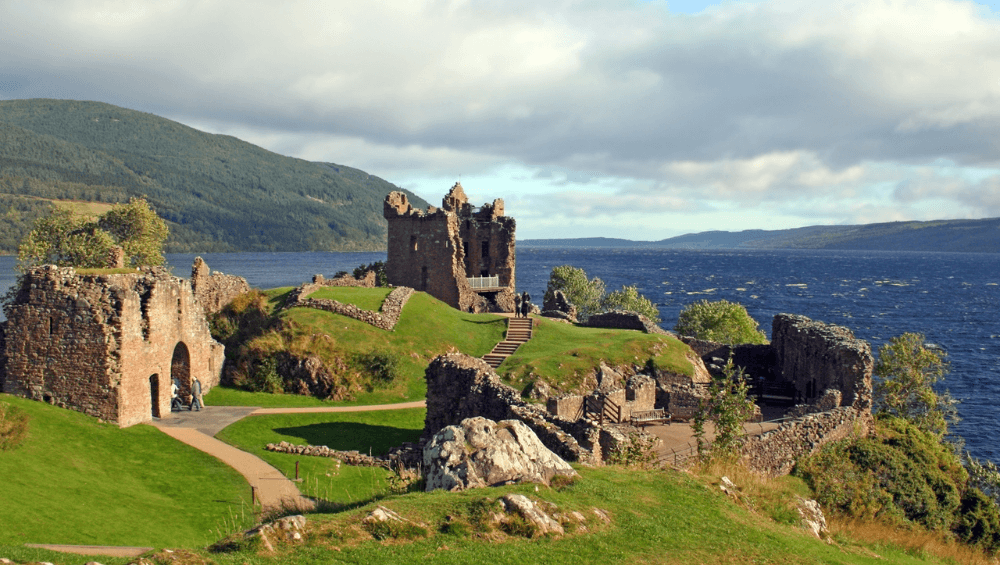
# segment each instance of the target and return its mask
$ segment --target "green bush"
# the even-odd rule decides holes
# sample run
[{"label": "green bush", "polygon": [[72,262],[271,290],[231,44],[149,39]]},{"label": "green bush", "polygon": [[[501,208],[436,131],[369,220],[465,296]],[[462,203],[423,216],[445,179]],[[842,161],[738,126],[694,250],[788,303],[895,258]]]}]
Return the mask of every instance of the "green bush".
[{"label": "green bush", "polygon": [[[385,264],[383,261],[379,261],[369,264],[361,264],[353,270],[352,276],[357,279],[361,279],[366,275],[368,271],[375,271],[375,276],[376,286],[380,287],[384,287],[388,286]],[[339,272],[335,277],[340,276]]]},{"label": "green bush", "polygon": [[892,522],[918,524],[931,530],[953,532],[964,542],[992,551],[1000,548],[1000,509],[992,499],[970,483],[968,475],[954,451],[935,434],[921,430],[911,422],[899,418],[883,417],[876,420],[875,432],[869,438],[854,438],[825,446],[816,454],[800,459],[793,472],[809,484],[821,505],[832,512],[859,518],[882,518]]},{"label": "green bush", "polygon": [[938,393],[932,386],[943,379],[948,371],[946,352],[926,346],[923,334],[905,333],[892,338],[879,349],[877,362],[873,371],[873,396],[876,412],[909,420],[923,430],[941,436],[947,432],[948,424],[957,420],[956,402],[946,391]]},{"label": "green bush", "polygon": [[5,451],[13,449],[20,445],[27,435],[29,427],[29,419],[28,414],[19,408],[4,402],[0,402],[0,451]]},{"label": "green bush", "polygon": [[713,301],[702,300],[687,306],[681,310],[675,330],[679,334],[693,337],[703,340],[727,344],[742,344],[746,343],[761,344],[767,343],[765,334],[759,330],[758,323],[749,315],[744,306],[725,300]]},{"label": "green bush", "polygon": [[639,293],[636,286],[623,286],[621,290],[614,291],[606,295],[602,301],[602,310],[624,310],[636,312],[645,316],[655,323],[659,323],[661,321],[657,307],[648,299]]},{"label": "green bush", "polygon": [[[755,402],[749,397],[749,386],[747,376],[740,367],[736,367],[730,356],[723,370],[723,375],[714,378],[709,385],[706,398],[700,399],[698,408],[694,418],[692,428],[695,438],[699,455],[715,458],[730,456],[734,454],[739,445],[739,440],[746,434],[743,424],[754,415]],[[715,436],[712,441],[710,453],[706,452],[705,427],[706,422],[712,422],[715,430]]]},{"label": "green bush", "polygon": [[365,368],[369,373],[371,379],[370,389],[388,386],[394,383],[401,376],[400,367],[400,363],[398,357],[387,350],[381,349],[374,349],[359,356],[359,364]]},{"label": "green bush", "polygon": [[577,318],[582,321],[597,313],[616,309],[638,312],[656,323],[660,322],[659,312],[655,304],[639,293],[636,286],[624,286],[620,289],[606,294],[604,282],[598,278],[588,279],[584,270],[567,265],[552,268],[543,300],[547,301],[553,298],[555,291],[562,291],[569,302],[577,307]]}]

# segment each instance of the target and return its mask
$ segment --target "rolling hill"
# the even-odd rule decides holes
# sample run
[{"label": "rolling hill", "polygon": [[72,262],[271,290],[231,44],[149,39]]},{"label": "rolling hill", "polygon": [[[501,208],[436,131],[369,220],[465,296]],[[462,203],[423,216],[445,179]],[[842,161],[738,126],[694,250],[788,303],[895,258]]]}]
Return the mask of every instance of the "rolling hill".
[{"label": "rolling hill", "polygon": [[632,247],[688,249],[835,249],[848,250],[1000,253],[1000,218],[969,220],[912,221],[840,226],[813,226],[781,230],[710,231],[684,235],[658,241],[636,241],[606,238],[553,239],[524,240],[518,243],[524,247]]},{"label": "rolling hill", "polygon": [[[171,227],[167,252],[254,251],[343,251],[376,250],[385,248],[386,223],[382,216],[382,201],[387,193],[401,188],[363,171],[333,163],[317,163],[279,155],[233,137],[206,133],[164,118],[103,103],[61,100],[34,99],[0,101],[0,212],[6,219],[0,232],[0,253],[13,253],[26,230],[57,201],[122,202],[133,196],[145,196]],[[425,201],[404,190],[416,206],[427,206]]]}]

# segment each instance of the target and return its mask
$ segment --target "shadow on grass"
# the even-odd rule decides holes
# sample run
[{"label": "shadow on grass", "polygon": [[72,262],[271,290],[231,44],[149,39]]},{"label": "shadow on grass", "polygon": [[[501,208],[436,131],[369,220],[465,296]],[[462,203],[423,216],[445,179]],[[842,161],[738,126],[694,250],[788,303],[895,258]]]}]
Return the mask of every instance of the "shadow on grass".
[{"label": "shadow on grass", "polygon": [[422,430],[409,429],[349,422],[328,422],[296,427],[275,428],[274,431],[285,436],[299,438],[309,445],[324,445],[332,449],[343,451],[355,450],[376,455],[384,454],[392,447],[398,446],[405,442],[414,442],[418,440]]}]

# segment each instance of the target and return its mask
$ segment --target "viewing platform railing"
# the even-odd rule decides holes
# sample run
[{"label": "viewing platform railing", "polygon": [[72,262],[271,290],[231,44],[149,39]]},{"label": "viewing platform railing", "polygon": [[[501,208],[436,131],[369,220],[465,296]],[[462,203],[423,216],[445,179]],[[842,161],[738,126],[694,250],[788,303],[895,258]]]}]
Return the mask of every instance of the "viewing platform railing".
[{"label": "viewing platform railing", "polygon": [[490,276],[484,277],[471,277],[467,278],[468,282],[473,289],[479,289],[498,288],[500,287],[499,276]]}]

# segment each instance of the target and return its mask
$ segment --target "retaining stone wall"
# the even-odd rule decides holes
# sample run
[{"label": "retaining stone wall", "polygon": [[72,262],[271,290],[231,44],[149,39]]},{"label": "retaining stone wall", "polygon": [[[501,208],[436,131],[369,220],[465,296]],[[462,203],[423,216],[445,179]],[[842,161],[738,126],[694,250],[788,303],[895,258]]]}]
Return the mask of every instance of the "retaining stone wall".
[{"label": "retaining stone wall", "polygon": [[811,414],[782,424],[778,429],[744,439],[740,452],[751,470],[767,476],[774,477],[789,474],[799,458],[816,452],[825,444],[846,438],[855,433],[866,435],[872,427],[872,417],[870,412],[849,407],[841,407],[826,412]]}]

